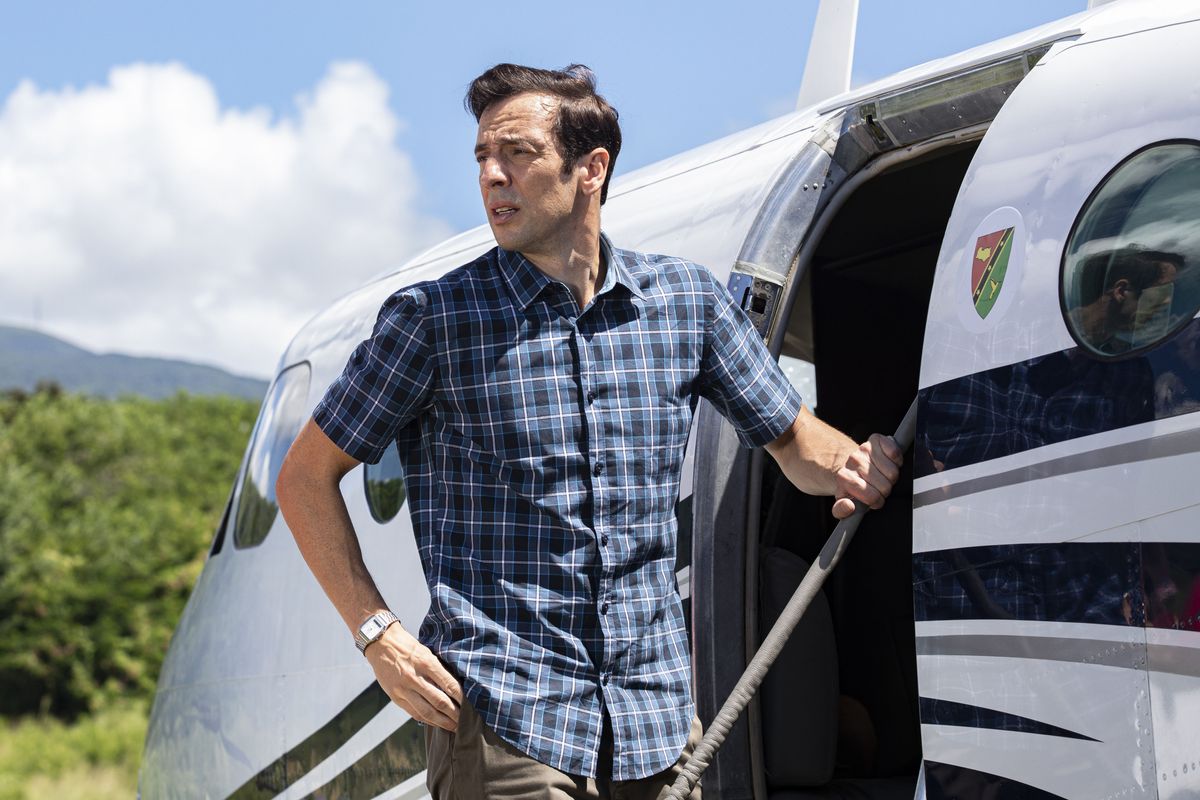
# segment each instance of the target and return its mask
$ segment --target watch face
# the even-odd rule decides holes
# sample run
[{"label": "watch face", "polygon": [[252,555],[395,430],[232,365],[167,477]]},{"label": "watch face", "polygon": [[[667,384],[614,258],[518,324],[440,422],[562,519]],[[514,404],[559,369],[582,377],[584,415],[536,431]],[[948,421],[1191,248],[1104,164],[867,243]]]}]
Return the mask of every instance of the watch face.
[{"label": "watch face", "polygon": [[382,624],[377,618],[373,617],[365,622],[360,628],[360,633],[366,640],[371,640],[379,635],[383,628]]}]

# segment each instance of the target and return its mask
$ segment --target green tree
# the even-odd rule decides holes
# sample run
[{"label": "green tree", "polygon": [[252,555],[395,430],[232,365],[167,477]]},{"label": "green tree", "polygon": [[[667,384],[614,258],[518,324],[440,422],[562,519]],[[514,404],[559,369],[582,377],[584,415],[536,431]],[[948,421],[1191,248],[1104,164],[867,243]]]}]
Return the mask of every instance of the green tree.
[{"label": "green tree", "polygon": [[111,400],[62,393],[49,386],[30,394],[14,393],[0,399],[0,713],[11,715],[36,712],[70,718],[119,697],[149,698],[172,632],[204,560],[208,544],[221,515],[254,420],[256,404],[238,398],[179,395],[158,402],[134,397]]}]

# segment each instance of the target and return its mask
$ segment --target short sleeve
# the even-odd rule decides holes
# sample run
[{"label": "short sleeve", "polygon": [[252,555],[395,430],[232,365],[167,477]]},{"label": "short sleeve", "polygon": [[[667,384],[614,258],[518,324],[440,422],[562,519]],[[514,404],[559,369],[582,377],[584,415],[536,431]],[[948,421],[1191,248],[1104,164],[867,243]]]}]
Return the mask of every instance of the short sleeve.
[{"label": "short sleeve", "polygon": [[799,413],[803,400],[780,368],[744,311],[736,305],[726,288],[709,276],[710,291],[706,301],[706,323],[705,342],[699,378],[700,394],[712,403],[734,426],[743,445],[749,447],[763,446],[786,432]]},{"label": "short sleeve", "polygon": [[382,305],[371,337],[356,347],[341,374],[331,385],[313,413],[314,421],[336,445],[353,458],[368,463],[377,463],[400,428],[414,419],[430,406],[435,372],[435,360],[426,327],[427,298],[421,290],[407,289],[393,295]]}]

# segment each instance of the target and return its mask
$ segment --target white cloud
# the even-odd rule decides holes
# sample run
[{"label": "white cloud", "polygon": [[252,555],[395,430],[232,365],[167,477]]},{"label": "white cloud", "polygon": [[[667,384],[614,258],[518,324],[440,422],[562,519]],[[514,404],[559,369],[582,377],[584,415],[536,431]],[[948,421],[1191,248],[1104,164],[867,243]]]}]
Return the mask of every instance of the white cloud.
[{"label": "white cloud", "polygon": [[387,85],[363,63],[335,63],[310,93],[298,98],[295,118],[274,119],[266,109],[222,109],[211,82],[178,64],[134,64],[113,69],[105,85],[42,91],[28,81],[19,85],[0,108],[0,319],[28,325],[35,303],[40,306],[44,329],[96,350],[172,356],[214,363],[243,373],[268,375],[291,337],[309,316],[334,298],[451,233],[448,224],[419,213],[419,186],[410,159],[393,141],[402,123],[387,107]]}]

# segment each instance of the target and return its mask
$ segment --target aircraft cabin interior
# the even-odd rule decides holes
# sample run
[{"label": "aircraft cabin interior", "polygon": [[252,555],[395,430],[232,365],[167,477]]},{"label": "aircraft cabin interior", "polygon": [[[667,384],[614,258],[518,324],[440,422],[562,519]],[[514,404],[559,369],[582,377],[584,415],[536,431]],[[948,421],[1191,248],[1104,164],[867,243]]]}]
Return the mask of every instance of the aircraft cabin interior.
[{"label": "aircraft cabin interior", "polygon": [[[884,800],[912,798],[921,758],[911,573],[912,523],[912,459],[907,460],[894,493],[883,509],[867,514],[855,539],[767,676],[757,701],[763,773],[770,800],[850,799]],[[810,363],[815,369],[816,398],[804,398],[818,416],[860,441],[875,431],[891,432],[918,391],[918,373],[927,308],[940,244],[958,189],[977,145],[973,142],[948,147],[885,171],[857,188],[826,227],[789,313],[782,357]],[[805,495],[792,487],[771,459],[764,459],[758,562],[758,635],[766,634],[833,530],[832,499]]]}]

